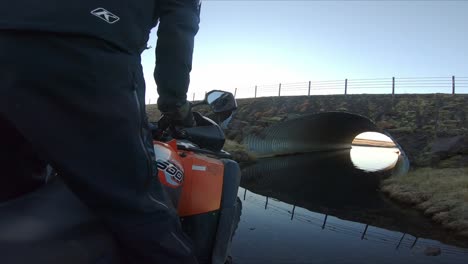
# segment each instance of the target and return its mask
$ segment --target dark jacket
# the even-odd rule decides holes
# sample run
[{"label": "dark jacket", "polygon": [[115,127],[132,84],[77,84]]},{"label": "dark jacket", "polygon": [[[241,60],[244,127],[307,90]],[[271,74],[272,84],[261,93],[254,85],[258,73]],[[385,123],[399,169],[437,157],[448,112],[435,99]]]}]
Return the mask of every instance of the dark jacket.
[{"label": "dark jacket", "polygon": [[198,31],[200,6],[200,0],[73,0],[69,1],[61,0],[16,0],[14,1],[0,1],[0,30],[20,30],[52,32],[84,35],[101,39],[113,45],[116,49],[129,54],[139,55],[146,47],[150,31],[160,21],[156,54],[156,62],[155,77],[161,98],[169,104],[179,103],[185,100],[189,82],[189,74],[191,70],[194,37]]}]

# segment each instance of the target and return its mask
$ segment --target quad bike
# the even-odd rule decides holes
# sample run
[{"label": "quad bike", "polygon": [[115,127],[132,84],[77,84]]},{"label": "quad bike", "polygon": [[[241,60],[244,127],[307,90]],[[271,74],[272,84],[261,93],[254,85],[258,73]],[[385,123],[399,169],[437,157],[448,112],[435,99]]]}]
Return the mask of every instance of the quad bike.
[{"label": "quad bike", "polygon": [[[240,219],[241,203],[237,196],[240,179],[240,170],[238,164],[230,159],[230,154],[222,150],[225,140],[223,131],[217,123],[197,112],[193,112],[197,126],[189,128],[171,126],[165,129],[158,128],[157,122],[152,124],[153,139],[158,177],[178,212],[183,229],[193,242],[196,256],[200,263],[224,264],[231,262],[230,253],[231,241]],[[0,201],[0,263],[122,263],[120,250],[109,231],[99,221],[62,182],[49,165],[46,172],[31,176],[28,192],[16,197]],[[220,91],[210,91],[202,102],[196,103],[191,107],[208,104],[220,123],[229,121],[238,105],[231,93]]]}]

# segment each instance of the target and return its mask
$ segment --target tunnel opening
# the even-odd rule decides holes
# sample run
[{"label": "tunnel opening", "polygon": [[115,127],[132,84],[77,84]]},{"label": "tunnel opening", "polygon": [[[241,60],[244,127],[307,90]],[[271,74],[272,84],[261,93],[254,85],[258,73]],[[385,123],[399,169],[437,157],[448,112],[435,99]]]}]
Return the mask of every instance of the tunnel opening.
[{"label": "tunnel opening", "polygon": [[352,143],[352,147],[350,153],[351,160],[354,166],[359,169],[372,172],[393,169],[397,164],[401,152],[396,143],[391,138],[384,134],[371,131],[361,133],[355,137]]}]

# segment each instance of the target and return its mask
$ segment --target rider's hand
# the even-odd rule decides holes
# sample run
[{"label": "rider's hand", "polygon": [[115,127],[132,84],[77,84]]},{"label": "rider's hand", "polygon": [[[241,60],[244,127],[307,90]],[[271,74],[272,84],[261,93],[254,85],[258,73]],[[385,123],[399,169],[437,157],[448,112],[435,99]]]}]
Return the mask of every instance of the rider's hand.
[{"label": "rider's hand", "polygon": [[176,110],[168,112],[163,112],[161,117],[158,123],[159,128],[164,129],[162,130],[166,129],[171,125],[181,127],[191,127],[195,126],[195,122],[191,108],[191,104],[187,101],[185,104],[177,108]]}]

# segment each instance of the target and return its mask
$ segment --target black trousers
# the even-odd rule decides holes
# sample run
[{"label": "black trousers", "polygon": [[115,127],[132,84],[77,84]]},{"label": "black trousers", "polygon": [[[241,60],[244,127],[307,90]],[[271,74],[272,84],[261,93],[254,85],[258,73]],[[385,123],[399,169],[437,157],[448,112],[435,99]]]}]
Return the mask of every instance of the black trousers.
[{"label": "black trousers", "polygon": [[[144,100],[145,88],[139,54],[134,55],[123,53],[101,40],[73,35],[61,35],[44,33],[0,31],[0,120],[6,120],[33,148],[40,158],[51,164],[58,172],[69,188],[87,205],[105,221],[123,247],[123,251],[132,263],[196,263],[190,242],[183,232],[176,212],[157,180],[153,149],[146,119]],[[0,138],[0,148],[8,139]]]}]

